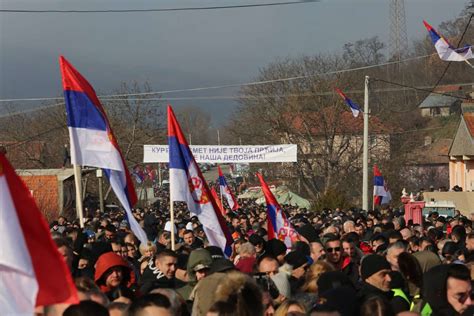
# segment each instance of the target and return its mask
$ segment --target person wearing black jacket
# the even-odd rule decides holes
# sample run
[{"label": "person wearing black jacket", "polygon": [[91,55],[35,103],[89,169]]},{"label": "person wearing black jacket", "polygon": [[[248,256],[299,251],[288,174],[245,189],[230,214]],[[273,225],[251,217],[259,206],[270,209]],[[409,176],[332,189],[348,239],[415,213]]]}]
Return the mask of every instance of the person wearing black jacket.
[{"label": "person wearing black jacket", "polygon": [[391,271],[390,263],[383,257],[378,255],[373,254],[363,258],[361,265],[361,272],[362,286],[358,294],[358,300],[361,307],[364,302],[371,298],[376,297],[391,305],[392,311],[400,311],[409,310],[409,306],[406,303],[394,296],[390,288],[391,279],[390,275]]}]

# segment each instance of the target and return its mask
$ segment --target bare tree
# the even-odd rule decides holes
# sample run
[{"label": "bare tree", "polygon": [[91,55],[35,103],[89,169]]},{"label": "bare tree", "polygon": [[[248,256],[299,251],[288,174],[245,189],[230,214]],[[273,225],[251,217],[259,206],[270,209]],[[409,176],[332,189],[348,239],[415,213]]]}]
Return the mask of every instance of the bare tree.
[{"label": "bare tree", "polygon": [[209,144],[209,136],[211,125],[211,119],[209,114],[204,112],[200,108],[193,106],[185,106],[177,110],[177,116],[181,127],[183,131],[188,139],[189,143],[202,145]]},{"label": "bare tree", "polygon": [[108,100],[104,103],[108,116],[116,137],[122,150],[125,160],[131,164],[141,163],[143,160],[143,145],[148,144],[157,144],[165,141],[165,120],[163,103],[155,100],[156,96],[151,100],[151,95],[140,95],[143,93],[147,93],[151,91],[149,84],[145,83],[141,85],[135,81],[129,84],[123,83],[116,93],[123,96],[118,97],[113,101]]}]

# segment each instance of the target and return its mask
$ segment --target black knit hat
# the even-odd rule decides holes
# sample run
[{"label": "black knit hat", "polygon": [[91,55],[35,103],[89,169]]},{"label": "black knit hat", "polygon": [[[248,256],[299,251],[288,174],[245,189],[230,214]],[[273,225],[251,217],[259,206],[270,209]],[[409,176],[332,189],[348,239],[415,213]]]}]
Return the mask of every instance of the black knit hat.
[{"label": "black knit hat", "polygon": [[265,246],[265,253],[275,258],[279,257],[278,256],[286,253],[287,248],[284,242],[280,240],[276,239],[272,239],[267,242]]},{"label": "black knit hat", "polygon": [[362,259],[361,264],[361,277],[363,281],[372,275],[382,270],[388,270],[392,269],[388,261],[383,257],[379,255],[372,254]]},{"label": "black knit hat", "polygon": [[298,228],[297,229],[298,233],[306,239],[309,243],[318,241],[319,238],[318,233],[314,227],[310,224],[307,224]]},{"label": "black knit hat", "polygon": [[352,282],[348,276],[344,272],[340,271],[329,271],[321,274],[317,281],[318,291],[321,295],[327,291],[343,286],[353,286]]},{"label": "black knit hat", "polygon": [[217,246],[209,246],[205,248],[205,249],[209,251],[213,260],[215,260],[219,259],[224,258],[224,254],[221,248]]},{"label": "black knit hat", "polygon": [[256,234],[252,234],[249,238],[249,242],[255,246],[260,245],[264,246],[265,245],[265,241],[261,236]]},{"label": "black knit hat", "polygon": [[448,254],[449,255],[453,256],[457,254],[456,253],[460,252],[461,248],[454,242],[446,242],[443,247],[442,250],[442,254],[445,258]]},{"label": "black knit hat", "polygon": [[229,260],[224,258],[221,258],[214,260],[212,264],[211,263],[210,271],[211,273],[220,272],[225,272],[230,270],[234,270],[235,268],[234,264]]},{"label": "black knit hat", "polygon": [[295,269],[299,268],[305,264],[311,265],[313,263],[311,257],[305,255],[304,252],[300,251],[292,251],[285,256],[285,261]]}]

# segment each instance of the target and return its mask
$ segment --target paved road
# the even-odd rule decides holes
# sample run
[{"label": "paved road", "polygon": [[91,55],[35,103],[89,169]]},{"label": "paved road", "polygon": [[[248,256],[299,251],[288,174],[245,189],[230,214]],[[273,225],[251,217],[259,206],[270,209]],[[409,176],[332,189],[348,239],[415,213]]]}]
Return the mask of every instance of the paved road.
[{"label": "paved road", "polygon": [[[216,167],[211,167],[211,170],[204,172],[203,175],[207,182],[212,181],[216,181],[218,177],[218,168]],[[220,165],[223,173],[226,174],[230,174],[230,169],[229,165]]]}]

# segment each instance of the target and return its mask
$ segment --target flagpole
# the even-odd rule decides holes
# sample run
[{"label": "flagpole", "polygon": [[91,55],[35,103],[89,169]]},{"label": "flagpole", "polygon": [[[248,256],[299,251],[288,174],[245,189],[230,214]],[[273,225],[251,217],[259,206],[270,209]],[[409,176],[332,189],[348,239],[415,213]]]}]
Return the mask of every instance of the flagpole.
[{"label": "flagpole", "polygon": [[368,147],[369,115],[369,76],[365,76],[364,102],[364,113],[363,146],[363,177],[362,198],[362,209],[368,212]]},{"label": "flagpole", "polygon": [[466,58],[465,62],[472,68],[474,68],[474,67]]},{"label": "flagpole", "polygon": [[76,212],[79,219],[80,227],[84,229],[83,211],[82,194],[81,183],[82,179],[81,174],[81,166],[76,164],[73,165],[74,173],[75,184],[76,194]]},{"label": "flagpole", "polygon": [[99,167],[96,171],[96,175],[98,179],[99,200],[100,204],[100,213],[103,214],[104,212],[104,204],[103,189],[103,185],[102,181],[103,175],[103,170],[100,168]]},{"label": "flagpole", "polygon": [[174,203],[171,194],[171,189],[170,191],[170,213],[171,231],[171,250],[175,251],[175,239],[174,222]]},{"label": "flagpole", "polygon": [[225,208],[223,202],[223,198],[222,187],[220,186],[220,182],[219,184],[220,200],[221,204],[223,209],[225,210]]}]

